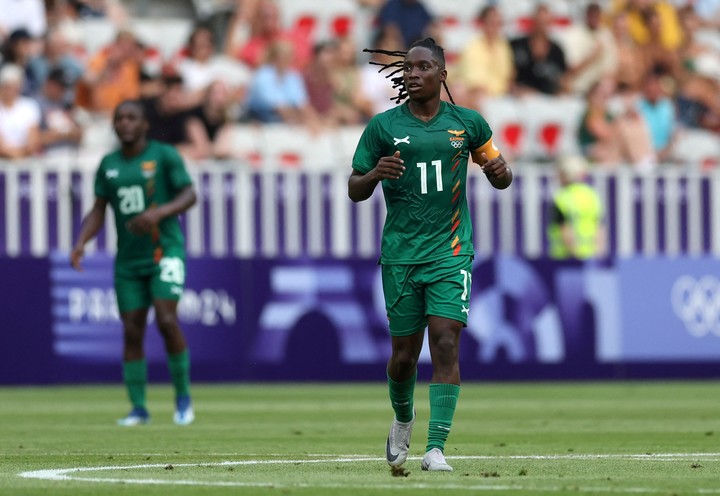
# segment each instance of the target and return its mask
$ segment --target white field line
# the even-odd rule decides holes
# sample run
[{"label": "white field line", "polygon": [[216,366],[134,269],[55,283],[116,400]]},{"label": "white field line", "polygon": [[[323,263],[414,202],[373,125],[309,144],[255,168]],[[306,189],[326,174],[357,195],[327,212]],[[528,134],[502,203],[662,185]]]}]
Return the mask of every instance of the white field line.
[{"label": "white field line", "polygon": [[[142,479],[87,477],[76,475],[81,473],[117,470],[137,470],[168,467],[190,467],[272,465],[285,465],[289,464],[375,462],[384,461],[383,457],[364,457],[360,455],[337,456],[329,455],[304,455],[310,458],[301,459],[253,460],[193,463],[161,463],[88,467],[77,467],[61,469],[49,469],[21,472],[19,476],[25,478],[59,481],[79,481],[84,482],[152,485],[206,486],[219,487],[275,487],[344,489],[357,488],[390,489],[439,489],[469,491],[544,491],[554,492],[567,491],[568,487],[558,486],[526,486],[519,484],[498,484],[474,485],[415,483],[391,484],[341,484],[315,483],[279,484],[275,482],[203,481],[188,479]],[[689,460],[720,461],[720,453],[656,453],[652,454],[582,454],[487,456],[480,455],[447,457],[451,460],[492,460],[513,459],[546,460],[566,459],[572,460],[607,459],[619,459],[649,461],[666,461]],[[584,486],[586,487],[573,487],[573,491],[592,493],[657,493],[663,490],[640,487]],[[698,488],[689,492],[693,494],[720,494],[720,488]],[[408,457],[412,460],[418,460],[422,457]]]}]

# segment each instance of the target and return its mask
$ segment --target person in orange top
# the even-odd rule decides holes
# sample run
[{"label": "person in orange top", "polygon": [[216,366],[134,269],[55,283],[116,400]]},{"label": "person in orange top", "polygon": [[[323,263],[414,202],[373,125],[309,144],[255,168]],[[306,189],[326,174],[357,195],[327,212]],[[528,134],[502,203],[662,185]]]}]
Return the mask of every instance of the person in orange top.
[{"label": "person in orange top", "polygon": [[84,94],[79,99],[79,104],[93,111],[109,113],[121,102],[127,99],[137,99],[140,94],[140,76],[142,52],[142,48],[138,43],[133,34],[128,31],[121,31],[114,42],[96,54],[89,63],[86,73],[83,78]]}]

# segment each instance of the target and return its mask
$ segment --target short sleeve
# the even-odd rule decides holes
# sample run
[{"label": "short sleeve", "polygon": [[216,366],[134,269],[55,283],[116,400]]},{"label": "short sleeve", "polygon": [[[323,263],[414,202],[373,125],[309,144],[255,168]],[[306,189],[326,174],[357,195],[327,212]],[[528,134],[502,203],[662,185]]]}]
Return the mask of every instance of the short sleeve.
[{"label": "short sleeve", "polygon": [[95,196],[99,198],[110,199],[111,194],[107,180],[104,166],[105,160],[103,159],[100,164],[96,172],[94,184],[94,190]]},{"label": "short sleeve", "polygon": [[178,191],[192,184],[192,180],[188,173],[183,159],[173,146],[165,146],[164,158],[168,173],[167,175],[169,183],[172,189]]},{"label": "short sleeve", "polygon": [[488,123],[478,112],[472,111],[471,123],[473,132],[472,133],[470,145],[470,149],[474,151],[480,148],[487,143],[492,137],[492,132]]},{"label": "short sleeve", "polygon": [[380,137],[380,128],[378,124],[377,116],[371,119],[360,138],[353,157],[352,168],[364,174],[373,169],[382,155],[382,147]]}]

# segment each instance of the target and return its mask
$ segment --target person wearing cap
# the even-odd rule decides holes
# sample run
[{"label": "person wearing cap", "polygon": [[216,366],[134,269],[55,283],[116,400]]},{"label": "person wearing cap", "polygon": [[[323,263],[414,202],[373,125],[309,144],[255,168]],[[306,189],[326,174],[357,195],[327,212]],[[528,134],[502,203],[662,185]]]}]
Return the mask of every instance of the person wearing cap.
[{"label": "person wearing cap", "polygon": [[39,107],[35,101],[20,94],[24,78],[22,68],[13,64],[5,64],[0,70],[0,159],[18,159],[33,155],[38,150],[39,140],[39,130],[40,112]]},{"label": "person wearing cap", "polygon": [[556,163],[556,168],[560,186],[553,196],[547,234],[549,242],[549,254],[551,258],[560,260],[567,259],[589,259],[603,254],[604,232],[602,223],[603,209],[599,196],[591,186],[585,183],[587,172],[587,162],[582,156],[562,156]]}]

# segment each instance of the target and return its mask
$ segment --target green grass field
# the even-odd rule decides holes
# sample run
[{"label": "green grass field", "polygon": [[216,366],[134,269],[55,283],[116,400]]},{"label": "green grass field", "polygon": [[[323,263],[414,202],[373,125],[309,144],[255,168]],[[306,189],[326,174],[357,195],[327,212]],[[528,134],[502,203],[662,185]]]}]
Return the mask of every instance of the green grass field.
[{"label": "green grass field", "polygon": [[426,473],[419,466],[426,439],[428,411],[426,384],[418,384],[416,399],[418,414],[406,477],[393,477],[383,458],[385,437],[392,417],[384,384],[290,385],[194,385],[197,422],[189,427],[173,426],[170,386],[154,384],[148,394],[153,423],[137,428],[118,428],[113,422],[127,410],[122,387],[0,388],[0,495],[241,495],[524,494],[537,495],[616,494],[653,495],[720,494],[720,383],[714,382],[632,383],[592,383],[464,384],[446,453],[454,473]]}]

